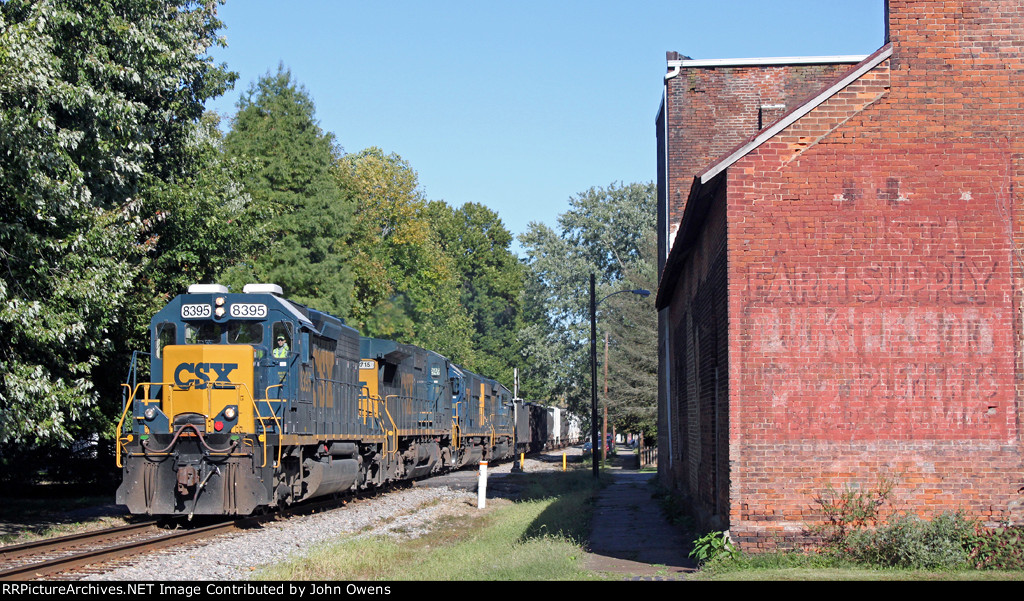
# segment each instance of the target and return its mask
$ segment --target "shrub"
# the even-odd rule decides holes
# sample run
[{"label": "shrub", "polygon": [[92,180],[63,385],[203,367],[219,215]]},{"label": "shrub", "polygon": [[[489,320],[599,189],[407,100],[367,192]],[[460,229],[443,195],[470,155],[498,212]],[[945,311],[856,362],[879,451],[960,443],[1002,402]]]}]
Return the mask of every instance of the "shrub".
[{"label": "shrub", "polygon": [[844,549],[850,558],[877,566],[922,569],[961,569],[969,566],[972,547],[975,543],[977,528],[976,522],[965,519],[960,513],[945,513],[929,521],[923,520],[913,515],[902,515],[890,523],[872,530],[860,529],[850,532],[845,540]]},{"label": "shrub", "polygon": [[820,506],[825,519],[826,524],[811,528],[811,532],[821,537],[827,550],[833,550],[842,547],[849,536],[865,527],[879,523],[880,510],[889,500],[895,484],[890,478],[882,477],[876,488],[863,491],[858,488],[847,486],[841,491],[830,486],[815,498],[815,502]]},{"label": "shrub", "polygon": [[1019,527],[1005,527],[989,529],[978,528],[973,539],[973,547],[969,556],[969,561],[972,567],[979,569],[1024,569],[1024,531]]}]

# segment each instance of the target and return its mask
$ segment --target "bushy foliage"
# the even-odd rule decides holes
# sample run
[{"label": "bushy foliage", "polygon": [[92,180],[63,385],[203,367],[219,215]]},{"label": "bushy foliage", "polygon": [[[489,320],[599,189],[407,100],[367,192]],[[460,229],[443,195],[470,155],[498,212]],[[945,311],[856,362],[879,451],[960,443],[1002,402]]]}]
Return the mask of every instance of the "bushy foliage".
[{"label": "bushy foliage", "polygon": [[820,537],[828,548],[841,548],[850,534],[868,526],[873,526],[880,523],[880,510],[890,499],[895,483],[887,477],[881,477],[876,488],[863,489],[852,486],[846,486],[841,490],[830,486],[816,496],[815,501],[824,515],[825,523],[811,528],[811,533]]},{"label": "bushy foliage", "polygon": [[262,235],[262,241],[245,263],[226,270],[220,280],[238,290],[248,282],[272,282],[282,286],[289,298],[347,318],[354,283],[349,264],[348,242],[355,202],[351,191],[342,185],[336,166],[343,153],[331,133],[322,131],[315,116],[315,106],[307,91],[293,79],[289,70],[280,64],[276,73],[268,73],[253,84],[238,103],[238,110],[224,144],[228,156],[250,167],[243,181],[245,191],[253,200],[247,214],[255,214],[250,226]]},{"label": "bushy foliage", "polygon": [[971,566],[978,569],[1008,569],[1019,570],[1024,569],[1024,529],[1017,527],[1003,527],[986,529],[978,528],[972,541],[973,545],[969,558]]},{"label": "bushy foliage", "polygon": [[462,366],[511,385],[519,347],[516,334],[521,322],[524,268],[510,249],[512,236],[496,213],[482,204],[468,203],[456,209],[441,201],[430,201],[426,211],[434,236],[445,255],[451,260],[457,279],[460,304],[467,312],[472,322],[471,338],[474,355]]},{"label": "bushy foliage", "polygon": [[873,529],[858,529],[848,534],[845,543],[845,554],[853,559],[877,566],[920,569],[961,569],[968,566],[977,527],[975,523],[964,518],[960,513],[945,513],[930,520],[924,520],[914,515],[904,514],[884,526]]},{"label": "bushy foliage", "polygon": [[947,570],[968,569],[1024,569],[1024,531],[1017,527],[989,528],[959,512],[947,512],[928,520],[905,512],[886,520],[882,520],[882,508],[890,499],[895,485],[894,480],[882,477],[877,488],[861,489],[849,486],[841,490],[830,487],[816,497],[816,502],[823,511],[827,523],[809,529],[822,539],[821,556],[845,562],[849,561],[872,566],[912,569]]},{"label": "bushy foliage", "polygon": [[357,206],[350,243],[351,265],[356,282],[350,315],[351,322],[366,335],[419,345],[436,351],[463,365],[472,358],[472,320],[460,300],[461,281],[458,267],[452,257],[446,254],[430,220],[427,201],[419,184],[417,173],[408,162],[398,155],[373,147],[342,157],[338,164],[342,179],[353,192]]},{"label": "bushy foliage", "polygon": [[125,373],[125,348],[137,348],[145,327],[143,318],[162,284],[151,269],[153,262],[172,253],[168,225],[190,214],[192,183],[206,167],[210,145],[200,121],[205,100],[224,92],[234,77],[222,66],[214,66],[205,50],[223,42],[217,34],[216,3],[191,0],[95,2],[68,0],[10,0],[0,4],[0,208],[0,339],[0,444],[11,444],[4,456],[17,456],[15,448],[62,444],[106,428],[100,407],[115,397],[106,387],[113,373]]}]

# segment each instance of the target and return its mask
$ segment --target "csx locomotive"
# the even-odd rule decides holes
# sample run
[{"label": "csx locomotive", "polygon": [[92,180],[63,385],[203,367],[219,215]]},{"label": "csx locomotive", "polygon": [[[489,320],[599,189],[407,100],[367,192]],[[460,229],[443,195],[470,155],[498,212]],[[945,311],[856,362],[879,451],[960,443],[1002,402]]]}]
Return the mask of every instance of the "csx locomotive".
[{"label": "csx locomotive", "polygon": [[133,513],[171,517],[201,515],[246,515],[268,508],[477,463],[511,458],[516,453],[575,442],[579,435],[579,422],[553,409],[516,400],[502,384],[460,368],[441,355],[415,346],[362,336],[338,318],[285,299],[279,285],[250,283],[239,294],[217,284],[196,284],[159,311],[151,320],[150,382],[127,384],[124,409],[117,427],[117,462],[124,476],[115,498]]}]

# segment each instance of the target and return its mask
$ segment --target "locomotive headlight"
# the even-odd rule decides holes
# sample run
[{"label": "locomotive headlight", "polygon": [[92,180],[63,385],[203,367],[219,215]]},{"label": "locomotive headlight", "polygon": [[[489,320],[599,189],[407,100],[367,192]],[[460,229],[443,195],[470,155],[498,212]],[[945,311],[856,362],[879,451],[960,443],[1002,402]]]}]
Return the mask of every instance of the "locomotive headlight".
[{"label": "locomotive headlight", "polygon": [[220,318],[224,316],[225,314],[225,309],[223,306],[219,306],[215,309],[215,313],[216,317]]},{"label": "locomotive headlight", "polygon": [[144,417],[147,421],[151,421],[155,418],[157,414],[157,410],[155,406],[150,406],[145,409],[144,413]]},{"label": "locomotive headlight", "polygon": [[215,305],[219,307],[224,305],[225,303],[225,298],[223,297],[217,297],[215,300]]},{"label": "locomotive headlight", "polygon": [[223,415],[225,419],[231,421],[235,420],[237,416],[237,410],[234,406],[230,406],[224,409]]}]

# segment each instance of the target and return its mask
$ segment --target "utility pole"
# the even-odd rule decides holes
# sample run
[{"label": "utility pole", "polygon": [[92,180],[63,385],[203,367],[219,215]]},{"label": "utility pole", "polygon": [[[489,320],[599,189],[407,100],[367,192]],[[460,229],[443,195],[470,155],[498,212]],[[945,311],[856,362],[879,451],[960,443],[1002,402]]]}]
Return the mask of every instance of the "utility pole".
[{"label": "utility pole", "polygon": [[595,478],[599,477],[599,472],[597,419],[598,419],[596,401],[597,397],[596,366],[596,291],[595,276],[592,272],[590,275],[590,305],[591,337],[590,335],[591,348],[590,352],[591,356],[592,411],[591,422],[592,454],[592,463],[593,475]]},{"label": "utility pole", "polygon": [[602,437],[602,443],[601,447],[603,460],[607,461],[607,455],[608,407],[608,334],[606,330],[605,336],[604,357],[604,402],[603,407],[604,413]]}]

